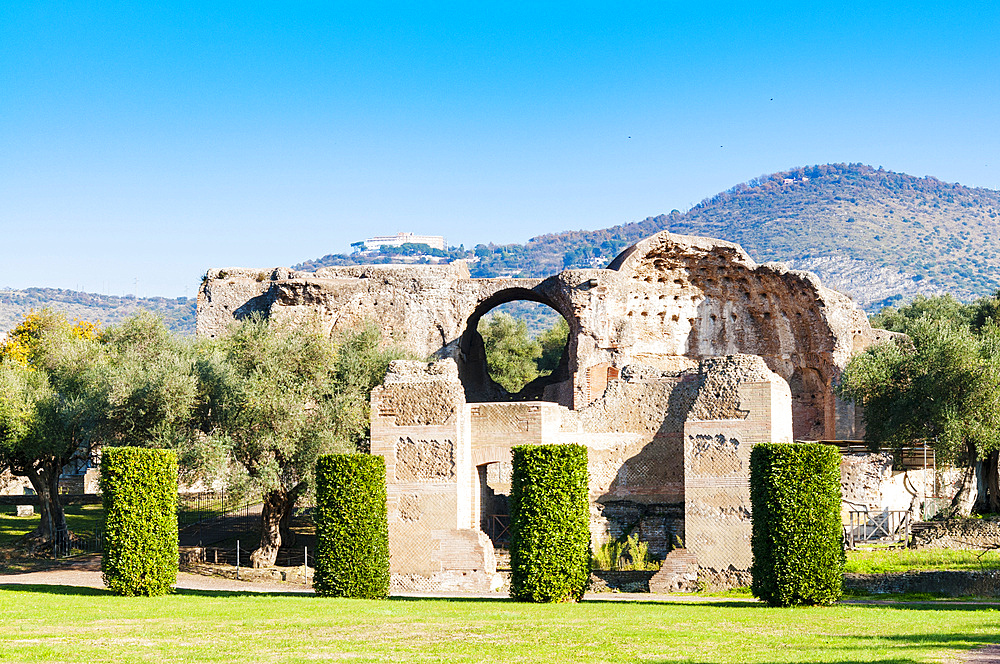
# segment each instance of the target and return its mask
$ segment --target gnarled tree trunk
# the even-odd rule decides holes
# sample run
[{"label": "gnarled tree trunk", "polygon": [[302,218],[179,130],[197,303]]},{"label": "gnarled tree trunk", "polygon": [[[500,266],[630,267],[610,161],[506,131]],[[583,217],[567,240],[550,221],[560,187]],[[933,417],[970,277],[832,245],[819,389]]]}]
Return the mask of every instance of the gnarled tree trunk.
[{"label": "gnarled tree trunk", "polygon": [[277,489],[267,492],[263,497],[263,503],[259,547],[250,556],[254,568],[273,566],[283,541],[283,531],[288,533],[288,526],[295,503],[305,484],[299,484],[291,490]]},{"label": "gnarled tree trunk", "polygon": [[954,497],[949,512],[949,517],[966,517],[970,515],[978,497],[978,490],[976,472],[976,452],[974,446],[968,445],[967,463],[961,487]]},{"label": "gnarled tree trunk", "polygon": [[48,549],[57,541],[65,542],[68,537],[68,529],[63,508],[59,500],[58,487],[58,482],[61,466],[57,468],[51,468],[51,463],[23,468],[23,475],[27,477],[39,498],[40,523],[36,529],[27,535],[25,539],[29,542],[29,547],[35,550]]},{"label": "gnarled tree trunk", "polygon": [[994,450],[983,459],[982,466],[983,479],[986,487],[985,508],[987,512],[995,514],[1000,512],[1000,451]]}]

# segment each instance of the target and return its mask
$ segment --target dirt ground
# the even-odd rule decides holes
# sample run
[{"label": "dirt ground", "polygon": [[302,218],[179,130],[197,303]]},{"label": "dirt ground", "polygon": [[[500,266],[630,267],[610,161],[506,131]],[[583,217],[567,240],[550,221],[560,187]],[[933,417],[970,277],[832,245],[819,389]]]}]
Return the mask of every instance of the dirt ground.
[{"label": "dirt ground", "polygon": [[[40,566],[44,568],[24,572],[3,574],[0,578],[0,589],[6,584],[24,584],[61,585],[100,588],[104,587],[100,569],[100,555],[90,555],[76,557],[68,561]],[[276,581],[245,581],[204,574],[198,574],[182,571],[178,573],[176,588],[183,589],[212,590],[255,592],[280,592],[306,594],[312,594],[312,587]]]}]

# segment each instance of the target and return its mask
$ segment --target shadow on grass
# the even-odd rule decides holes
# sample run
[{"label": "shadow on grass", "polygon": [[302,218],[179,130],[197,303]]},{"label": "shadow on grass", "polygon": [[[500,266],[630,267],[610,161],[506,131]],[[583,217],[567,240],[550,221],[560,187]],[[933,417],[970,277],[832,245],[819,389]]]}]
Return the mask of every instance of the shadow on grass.
[{"label": "shadow on grass", "polygon": [[113,595],[107,588],[95,588],[87,586],[58,585],[50,584],[14,584],[10,583],[6,584],[0,582],[0,591],[43,593],[58,595],[77,595],[90,596]]},{"label": "shadow on grass", "polygon": [[[873,659],[869,657],[855,659],[823,660],[823,664],[871,664],[874,662],[878,664],[926,664],[926,660],[920,660],[908,658]],[[677,664],[677,660],[651,660],[651,664]],[[699,664],[714,664],[709,660],[689,660],[687,662],[696,662]],[[789,664],[786,662],[756,662],[753,664]]]},{"label": "shadow on grass", "polygon": [[[86,586],[79,586],[48,584],[5,584],[0,581],[0,591],[40,593],[55,595],[99,596],[117,596],[106,588],[97,588]],[[313,593],[303,591],[291,592],[267,592],[220,590],[204,590],[180,588],[172,591],[169,595],[184,596],[221,598],[244,597],[313,597]]]},{"label": "shadow on grass", "polygon": [[290,591],[262,591],[240,590],[215,590],[180,588],[175,588],[171,594],[181,596],[219,598],[316,598],[315,594],[309,591],[302,590]]}]

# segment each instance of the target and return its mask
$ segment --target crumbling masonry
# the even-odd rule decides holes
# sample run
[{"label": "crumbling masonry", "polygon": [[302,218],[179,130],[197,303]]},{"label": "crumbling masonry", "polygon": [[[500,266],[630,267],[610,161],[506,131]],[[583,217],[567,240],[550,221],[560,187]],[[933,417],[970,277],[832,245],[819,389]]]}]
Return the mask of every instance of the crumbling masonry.
[{"label": "crumbling masonry", "polygon": [[[822,287],[814,274],[789,270],[782,264],[756,264],[739,246],[727,242],[661,232],[628,248],[605,269],[568,270],[546,279],[471,279],[464,263],[436,266],[375,265],[323,268],[313,273],[238,269],[210,270],[198,297],[198,334],[220,335],[231,321],[258,311],[278,320],[317,320],[330,333],[374,320],[388,339],[436,362],[396,362],[372,398],[371,452],[386,457],[392,567],[394,584],[414,588],[487,588],[496,583],[494,545],[504,538],[511,446],[529,443],[579,443],[588,445],[593,544],[636,532],[658,556],[683,546],[704,579],[721,585],[746,582],[750,563],[748,461],[750,448],[756,442],[858,438],[855,408],[837,398],[832,388],[850,356],[886,333],[871,329],[864,313],[846,296]],[[557,371],[511,396],[489,378],[478,322],[492,308],[516,300],[538,301],[558,311],[570,325],[569,341]]]}]

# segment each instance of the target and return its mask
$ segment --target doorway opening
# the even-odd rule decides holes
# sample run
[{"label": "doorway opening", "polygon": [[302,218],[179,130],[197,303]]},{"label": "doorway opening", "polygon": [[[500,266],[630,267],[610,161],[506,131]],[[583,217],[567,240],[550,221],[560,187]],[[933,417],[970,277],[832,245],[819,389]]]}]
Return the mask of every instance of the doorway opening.
[{"label": "doorway opening", "polygon": [[477,466],[480,488],[480,528],[491,540],[495,548],[508,548],[510,540],[510,513],[509,500],[512,470],[511,462],[493,462]]}]

